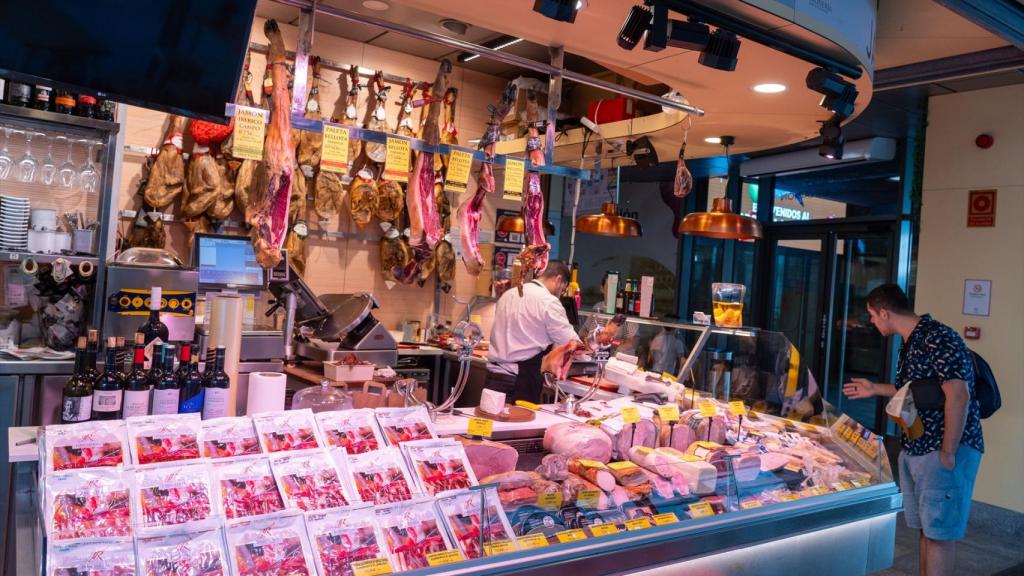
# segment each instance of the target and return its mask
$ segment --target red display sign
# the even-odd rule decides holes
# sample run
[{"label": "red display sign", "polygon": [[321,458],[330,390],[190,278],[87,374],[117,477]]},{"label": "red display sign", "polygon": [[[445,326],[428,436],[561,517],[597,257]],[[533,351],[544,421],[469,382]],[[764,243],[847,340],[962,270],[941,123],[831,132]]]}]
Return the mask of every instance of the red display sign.
[{"label": "red display sign", "polygon": [[994,227],[996,215],[996,190],[973,190],[969,192],[969,199],[967,223],[967,227]]}]

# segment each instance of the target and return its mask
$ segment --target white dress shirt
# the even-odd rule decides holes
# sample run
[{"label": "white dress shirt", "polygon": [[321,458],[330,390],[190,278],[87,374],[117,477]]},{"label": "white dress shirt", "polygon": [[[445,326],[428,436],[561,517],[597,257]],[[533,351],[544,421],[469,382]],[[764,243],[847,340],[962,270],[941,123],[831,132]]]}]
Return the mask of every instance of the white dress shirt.
[{"label": "white dress shirt", "polygon": [[536,279],[523,285],[522,297],[514,287],[506,291],[497,303],[490,338],[488,358],[488,371],[514,375],[518,373],[516,362],[524,361],[540,353],[550,345],[558,345],[578,338],[575,329],[569,322],[564,308],[559,299]]}]

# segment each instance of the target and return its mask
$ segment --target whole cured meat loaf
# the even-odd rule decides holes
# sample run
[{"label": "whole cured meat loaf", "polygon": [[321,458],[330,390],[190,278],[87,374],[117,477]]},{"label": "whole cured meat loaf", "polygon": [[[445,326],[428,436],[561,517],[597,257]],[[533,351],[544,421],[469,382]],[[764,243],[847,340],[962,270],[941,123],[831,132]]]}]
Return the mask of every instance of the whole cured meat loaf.
[{"label": "whole cured meat loaf", "polygon": [[612,453],[612,440],[606,433],[599,428],[586,424],[574,422],[564,422],[553,425],[546,430],[543,441],[543,448],[550,452],[588,459],[606,463],[610,461]]},{"label": "whole cured meat loaf", "polygon": [[621,432],[614,437],[614,445],[615,453],[619,459],[628,461],[629,449],[635,446],[643,446],[653,448],[658,445],[658,429],[655,423],[649,419],[642,419],[635,424],[635,430],[633,424],[625,424]]},{"label": "whole cured meat loaf", "polygon": [[518,462],[518,452],[510,446],[493,441],[459,438],[458,440],[463,446],[472,469],[475,475],[480,478],[514,471]]}]

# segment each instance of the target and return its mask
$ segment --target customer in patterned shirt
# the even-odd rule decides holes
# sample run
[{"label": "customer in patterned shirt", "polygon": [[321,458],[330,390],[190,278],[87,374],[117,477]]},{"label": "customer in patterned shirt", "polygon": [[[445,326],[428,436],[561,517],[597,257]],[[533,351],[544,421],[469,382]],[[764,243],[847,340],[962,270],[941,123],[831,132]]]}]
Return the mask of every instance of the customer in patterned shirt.
[{"label": "customer in patterned shirt", "polygon": [[888,284],[876,288],[869,294],[867,307],[872,322],[883,336],[898,334],[903,338],[895,385],[875,383],[857,377],[844,386],[844,393],[852,399],[894,395],[898,389],[918,380],[932,379],[940,384],[945,397],[943,409],[918,410],[924,429],[924,434],[914,440],[903,434],[899,459],[899,475],[907,525],[920,530],[920,557],[921,573],[927,576],[953,574],[955,563],[955,542],[965,536],[974,483],[984,448],[978,403],[975,396],[973,357],[956,331],[926,315],[918,316],[911,309],[905,293],[896,285]]}]

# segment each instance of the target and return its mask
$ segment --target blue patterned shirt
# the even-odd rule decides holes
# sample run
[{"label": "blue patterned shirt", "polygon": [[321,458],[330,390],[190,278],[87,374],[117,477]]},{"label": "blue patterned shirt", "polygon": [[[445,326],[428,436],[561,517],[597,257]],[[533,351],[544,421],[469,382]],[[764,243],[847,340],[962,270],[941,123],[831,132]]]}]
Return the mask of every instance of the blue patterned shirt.
[{"label": "blue patterned shirt", "polygon": [[[975,396],[974,358],[956,331],[925,314],[901,348],[897,374],[897,390],[915,380],[934,378],[941,382],[957,379],[965,381],[969,390],[968,413],[961,443],[984,453],[984,446],[978,401]],[[918,410],[924,429],[924,435],[912,441],[904,434],[901,439],[902,449],[913,455],[923,455],[941,448],[944,430],[944,410]]]}]

